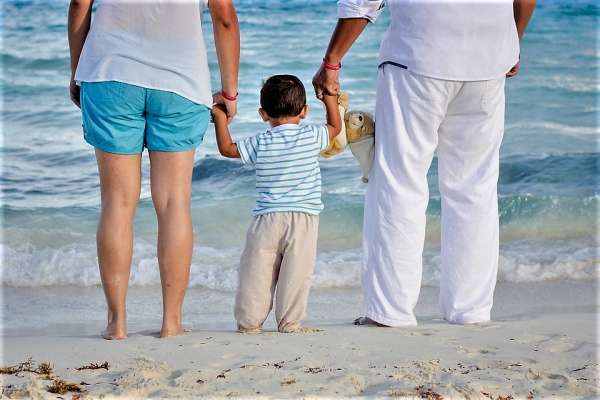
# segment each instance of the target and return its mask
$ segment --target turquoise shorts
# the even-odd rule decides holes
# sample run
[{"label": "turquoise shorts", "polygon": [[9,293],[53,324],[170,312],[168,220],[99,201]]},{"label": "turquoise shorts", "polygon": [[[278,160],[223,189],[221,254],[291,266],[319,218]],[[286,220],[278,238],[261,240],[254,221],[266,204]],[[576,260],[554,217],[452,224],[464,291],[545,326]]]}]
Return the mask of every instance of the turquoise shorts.
[{"label": "turquoise shorts", "polygon": [[191,150],[198,146],[202,141],[210,119],[210,109],[204,105],[198,104],[172,92],[146,88],[115,81],[106,81],[102,82],[82,82],[80,98],[82,114],[84,137],[89,144],[106,152],[118,154],[140,154],[145,147],[150,151],[175,152]]}]

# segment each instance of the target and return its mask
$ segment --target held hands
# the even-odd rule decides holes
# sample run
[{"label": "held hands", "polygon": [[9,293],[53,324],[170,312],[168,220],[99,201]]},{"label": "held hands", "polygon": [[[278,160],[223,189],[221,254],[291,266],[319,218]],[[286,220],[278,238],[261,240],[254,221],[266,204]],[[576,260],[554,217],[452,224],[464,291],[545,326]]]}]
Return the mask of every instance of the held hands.
[{"label": "held hands", "polygon": [[213,114],[215,109],[214,105],[220,105],[224,107],[228,123],[229,121],[230,123],[235,116],[237,112],[237,94],[233,100],[224,97],[222,91],[213,94]]},{"label": "held hands", "polygon": [[323,95],[337,96],[339,92],[340,85],[339,80],[339,69],[330,69],[326,68],[325,63],[323,63],[313,78],[313,81],[312,81],[316,96],[319,100],[323,100]]},{"label": "held hands", "polygon": [[226,107],[224,104],[217,104],[217,103],[213,105],[212,110],[212,114],[213,122],[216,124],[222,122],[223,122],[227,123],[229,120]]}]

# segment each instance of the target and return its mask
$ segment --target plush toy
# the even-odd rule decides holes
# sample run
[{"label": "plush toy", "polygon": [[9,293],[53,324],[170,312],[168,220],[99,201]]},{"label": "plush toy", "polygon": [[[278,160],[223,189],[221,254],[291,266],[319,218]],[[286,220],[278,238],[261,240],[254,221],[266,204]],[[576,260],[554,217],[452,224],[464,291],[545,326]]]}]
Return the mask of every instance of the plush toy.
[{"label": "plush toy", "polygon": [[359,111],[351,111],[346,113],[345,118],[346,134],[350,149],[356,159],[359,163],[362,174],[362,182],[368,182],[368,175],[373,163],[374,157],[375,133],[375,122],[371,114]]},{"label": "plush toy", "polygon": [[340,114],[342,118],[342,127],[340,132],[333,141],[331,141],[327,149],[321,151],[320,155],[323,157],[328,158],[343,152],[348,143],[346,135],[346,131],[344,117],[346,113],[348,106],[348,94],[345,92],[341,92],[338,96],[338,105]]},{"label": "plush toy", "polygon": [[354,156],[358,160],[362,174],[362,179],[364,183],[368,182],[368,174],[372,166],[374,157],[374,145],[375,123],[372,115],[366,112],[356,111],[347,111],[349,102],[349,98],[347,92],[341,92],[338,97],[339,110],[342,117],[342,128],[339,134],[330,144],[327,148],[320,153],[322,157],[329,158],[342,152],[348,144]]}]

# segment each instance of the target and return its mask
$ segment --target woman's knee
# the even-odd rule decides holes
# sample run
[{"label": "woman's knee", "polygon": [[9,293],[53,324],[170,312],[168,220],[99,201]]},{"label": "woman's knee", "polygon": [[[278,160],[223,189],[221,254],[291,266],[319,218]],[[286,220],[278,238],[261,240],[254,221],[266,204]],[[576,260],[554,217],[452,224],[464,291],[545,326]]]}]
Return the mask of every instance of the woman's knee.
[{"label": "woman's knee", "polygon": [[120,215],[133,216],[139,202],[139,193],[133,194],[129,194],[116,192],[114,193],[107,193],[103,194],[101,202],[102,212],[107,213]]},{"label": "woman's knee", "polygon": [[157,194],[153,191],[152,196],[154,207],[158,217],[169,217],[174,218],[177,216],[185,216],[189,215],[190,209],[190,196],[181,193],[163,194]]}]

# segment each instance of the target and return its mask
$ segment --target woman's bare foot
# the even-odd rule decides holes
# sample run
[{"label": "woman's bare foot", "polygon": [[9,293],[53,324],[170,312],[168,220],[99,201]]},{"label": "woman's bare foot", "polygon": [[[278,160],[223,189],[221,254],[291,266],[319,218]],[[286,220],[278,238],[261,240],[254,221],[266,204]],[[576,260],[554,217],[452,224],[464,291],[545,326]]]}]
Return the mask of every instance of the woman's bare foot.
[{"label": "woman's bare foot", "polygon": [[163,322],[163,323],[159,336],[161,338],[180,336],[184,334],[186,330],[184,330],[181,324],[181,322],[177,322],[169,323]]},{"label": "woman's bare foot", "polygon": [[370,326],[385,327],[389,327],[386,325],[384,325],[377,322],[365,316],[357,318],[353,321],[354,325],[361,326],[366,325]]},{"label": "woman's bare foot", "polygon": [[102,338],[109,340],[120,340],[127,339],[127,329],[125,323],[117,323],[116,320],[108,323],[106,328],[101,334]]}]

